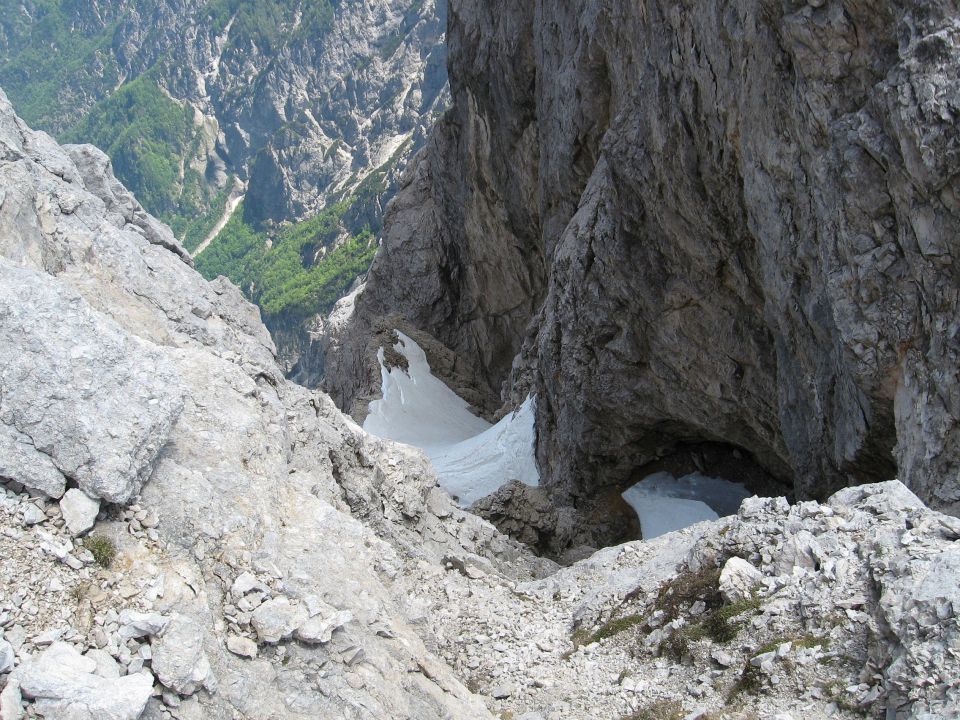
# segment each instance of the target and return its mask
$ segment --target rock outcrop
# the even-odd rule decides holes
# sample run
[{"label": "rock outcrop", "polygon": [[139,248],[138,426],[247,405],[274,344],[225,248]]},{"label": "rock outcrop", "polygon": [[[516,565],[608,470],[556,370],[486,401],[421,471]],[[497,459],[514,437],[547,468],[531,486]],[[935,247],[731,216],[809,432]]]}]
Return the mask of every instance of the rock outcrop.
[{"label": "rock outcrop", "polygon": [[[486,707],[429,648],[392,587],[422,562],[439,566],[449,559],[522,579],[551,570],[553,564],[537,559],[443,495],[421,454],[371,438],[338,412],[328,397],[285,381],[273,345],[254,308],[225,280],[208,283],[195,272],[166,229],[148,217],[109,173],[109,163],[91,147],[60,148],[47,135],[29,130],[0,93],[0,392],[3,444],[0,448],[0,648],[4,674],[2,718],[19,717],[24,703],[38,713],[64,718],[393,717],[489,718]],[[301,621],[275,635],[261,632],[261,607],[292,605]]]},{"label": "rock outcrop", "polygon": [[490,3],[451,1],[449,31],[452,108],[437,127],[388,214],[382,247],[351,319],[330,330],[327,387],[342,408],[376,391],[368,345],[383,319],[394,314],[445,344],[491,400],[516,404],[530,392],[538,394],[538,455],[544,479],[559,505],[584,504],[605,487],[622,487],[656,460],[695,455],[703,444],[725,447],[743,468],[767,473],[769,488],[785,482],[799,498],[824,498],[843,486],[899,477],[933,507],[960,513],[960,427],[957,243],[960,233],[956,7],[946,0],[780,1],[604,3],[563,7],[506,0]]},{"label": "rock outcrop", "polygon": [[[496,699],[493,707],[502,714],[546,719],[643,717],[660,718],[821,718],[836,717],[955,718],[960,706],[955,557],[960,537],[960,520],[930,511],[899,482],[844,489],[825,504],[806,502],[791,506],[782,498],[746,499],[738,515],[715,523],[704,523],[652,540],[607,548],[544,579],[508,586],[489,576],[479,582],[457,573],[442,574],[428,568],[408,587],[412,601],[422,605],[438,637],[441,655],[476,687]],[[732,574],[749,575],[752,588],[735,599],[724,595]]]}]

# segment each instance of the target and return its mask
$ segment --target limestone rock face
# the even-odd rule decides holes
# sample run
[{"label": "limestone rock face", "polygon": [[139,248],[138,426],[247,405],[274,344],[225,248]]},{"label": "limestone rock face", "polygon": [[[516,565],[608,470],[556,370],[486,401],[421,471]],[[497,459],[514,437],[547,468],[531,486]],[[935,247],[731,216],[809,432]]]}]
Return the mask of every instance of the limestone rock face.
[{"label": "limestone rock face", "polygon": [[[127,502],[140,488],[182,409],[183,391],[170,363],[154,348],[126,334],[112,322],[96,314],[77,293],[50,283],[43,274],[0,260],[0,418],[3,437],[17,449],[3,475],[41,491],[56,498],[62,494],[66,480],[74,481],[89,495],[117,503]],[[34,463],[45,469],[52,465],[62,477],[39,478]]]},{"label": "limestone rock face", "polygon": [[[177,708],[178,717],[391,718],[489,719],[487,707],[428,646],[430,635],[394,584],[423,564],[442,568],[447,557],[520,580],[543,574],[556,566],[535,557],[437,492],[437,481],[421,452],[368,437],[323,394],[286,382],[259,314],[228,281],[206,282],[140,213],[96,152],[84,147],[59,148],[48,136],[26,128],[0,92],[0,369],[2,414],[0,456],[0,624],[16,665],[2,695],[4,719],[27,712],[77,720],[162,716],[165,707]],[[61,504],[27,493],[33,487],[51,497],[81,491],[124,508],[106,508],[96,529],[98,556],[73,536]],[[282,644],[256,648],[253,614],[265,602],[285,603],[303,610]],[[72,673],[68,683],[44,664],[43,649],[59,641]],[[120,679],[99,676],[97,658],[78,654],[89,647],[105,651],[123,668]],[[163,698],[152,696],[155,683],[163,686]],[[110,568],[96,562],[115,554]]]},{"label": "limestone rock face", "polygon": [[546,482],[560,498],[575,499],[627,481],[635,469],[702,443],[719,443],[757,462],[773,479],[789,482],[799,497],[823,497],[848,484],[899,477],[934,507],[960,512],[958,273],[960,134],[956,120],[960,46],[955,35],[955,6],[946,0],[783,3],[745,0],[723,4],[656,2],[557,6],[513,0],[485,3],[451,1],[450,66],[453,107],[438,127],[388,214],[383,245],[349,323],[331,329],[327,387],[344,409],[377,386],[365,349],[382,318],[396,314],[446,345],[492,397],[516,404],[531,390],[538,393],[539,461]]}]

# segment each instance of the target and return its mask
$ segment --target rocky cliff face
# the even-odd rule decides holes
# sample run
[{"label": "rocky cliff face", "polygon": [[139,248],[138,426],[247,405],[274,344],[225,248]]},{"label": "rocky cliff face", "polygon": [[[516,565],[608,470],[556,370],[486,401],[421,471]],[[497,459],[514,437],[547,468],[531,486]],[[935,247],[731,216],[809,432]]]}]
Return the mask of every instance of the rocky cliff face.
[{"label": "rocky cliff face", "polygon": [[547,483],[559,503],[581,503],[606,486],[621,486],[655,462],[694,462],[705,447],[729,454],[730,462],[791,486],[799,497],[823,497],[842,486],[898,476],[933,506],[960,512],[960,453],[957,316],[960,142],[956,80],[960,60],[955,3],[873,0],[599,3],[568,8],[508,1],[481,4],[452,1],[448,31],[453,108],[438,126],[387,217],[383,246],[350,321],[331,334],[327,386],[343,408],[372,391],[377,382],[368,364],[371,331],[389,315],[398,315],[446,345],[489,397],[515,403],[528,392],[538,393],[539,461]]},{"label": "rocky cliff face", "polygon": [[[150,211],[166,221],[190,253],[208,255],[197,267],[209,279],[226,274],[250,299],[262,304],[264,293],[285,293],[284,284],[302,287],[311,282],[314,296],[331,293],[334,300],[368,265],[375,244],[347,275],[328,281],[333,289],[305,277],[334,247],[368,232],[379,234],[383,212],[409,156],[424,143],[427,130],[446,105],[445,0],[312,1],[290,0],[200,0],[148,2],[124,0],[110,3],[13,3],[0,17],[0,82],[27,121],[66,140],[96,144],[112,158],[115,171]],[[318,311],[326,313],[331,302],[300,300],[292,311],[280,301],[263,314],[279,348],[282,367],[306,384],[316,385],[323,365],[310,359],[311,326]],[[340,231],[292,251],[296,258],[274,273],[264,271],[266,248],[277,250],[292,222],[314,219],[324,211],[336,216]]]}]

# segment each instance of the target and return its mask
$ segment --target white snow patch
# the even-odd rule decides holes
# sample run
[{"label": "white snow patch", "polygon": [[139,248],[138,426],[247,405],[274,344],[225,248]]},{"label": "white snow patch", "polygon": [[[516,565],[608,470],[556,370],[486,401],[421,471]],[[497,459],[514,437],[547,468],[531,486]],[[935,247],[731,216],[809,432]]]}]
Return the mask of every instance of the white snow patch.
[{"label": "white snow patch", "polygon": [[649,476],[622,493],[622,497],[633,507],[639,518],[644,539],[650,539],[704,521],[712,521],[737,512],[742,501],[752,494],[740,484],[695,473],[677,479],[664,471]]},{"label": "white snow patch", "polygon": [[535,417],[535,399],[530,395],[517,411],[506,416],[498,423],[477,436],[451,446],[445,451],[431,457],[442,484],[463,506],[469,506],[479,499],[493,493],[506,483],[516,481],[533,486],[539,485],[539,474],[534,455],[535,441],[534,421]]},{"label": "white snow patch", "polygon": [[382,381],[382,399],[371,403],[363,428],[368,433],[421,448],[430,457],[442,486],[465,507],[515,479],[533,486],[539,485],[539,474],[535,463],[534,398],[528,398],[518,410],[493,425],[473,414],[466,402],[432,374],[424,352],[410,337],[398,332],[400,340],[394,348],[408,360],[408,369],[385,367],[383,348],[378,352]]}]

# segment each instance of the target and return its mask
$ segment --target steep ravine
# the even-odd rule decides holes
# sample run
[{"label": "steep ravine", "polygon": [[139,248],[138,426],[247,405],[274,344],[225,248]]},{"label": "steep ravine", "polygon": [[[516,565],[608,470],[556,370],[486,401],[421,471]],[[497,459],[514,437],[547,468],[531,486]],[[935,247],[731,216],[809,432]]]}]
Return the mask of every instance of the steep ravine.
[{"label": "steep ravine", "polygon": [[374,334],[392,315],[435,338],[452,352],[488,401],[516,406],[530,391],[537,395],[538,460],[553,506],[588,506],[605,488],[620,488],[658,463],[697,464],[707,448],[735,472],[750,473],[771,489],[791,488],[796,498],[823,498],[843,486],[898,477],[934,507],[960,512],[960,429],[957,239],[960,235],[957,8],[949,1],[860,0],[604,3],[570,7],[505,0],[485,4],[453,0],[448,18],[449,68],[453,107],[435,129],[387,216],[382,247],[348,322],[341,313],[329,329],[326,386],[342,408],[355,410],[375,393]]}]

